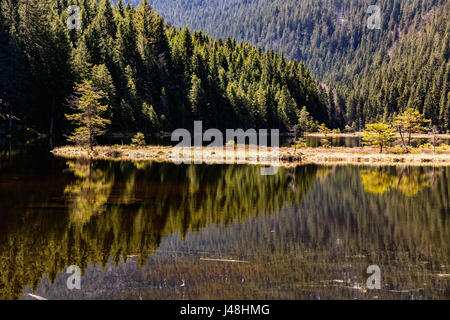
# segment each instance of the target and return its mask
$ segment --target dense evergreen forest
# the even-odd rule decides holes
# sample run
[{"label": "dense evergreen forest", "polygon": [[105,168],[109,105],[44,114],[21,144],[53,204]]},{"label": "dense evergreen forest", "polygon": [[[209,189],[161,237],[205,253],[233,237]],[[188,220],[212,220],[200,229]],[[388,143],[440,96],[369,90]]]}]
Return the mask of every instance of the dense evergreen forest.
[{"label": "dense evergreen forest", "polygon": [[[359,131],[368,122],[378,120],[389,120],[397,113],[403,111],[408,107],[413,107],[424,113],[443,131],[449,130],[449,56],[450,2],[446,0],[380,0],[375,2],[366,0],[220,0],[152,0],[155,9],[176,26],[188,26],[194,29],[200,29],[214,37],[229,36],[269,49],[285,53],[288,58],[303,60],[317,78],[326,83],[330,92],[328,101],[331,126],[343,128],[346,123]],[[367,29],[368,7],[374,4],[381,8],[381,25],[379,30]]]},{"label": "dense evergreen forest", "polygon": [[[252,1],[228,0],[197,1],[173,0],[134,1],[82,0],[1,0],[0,16],[0,132],[21,129],[43,133],[68,133],[73,129],[63,114],[72,113],[67,98],[72,94],[77,83],[87,79],[106,93],[107,117],[111,122],[108,132],[143,132],[149,134],[181,128],[191,128],[194,120],[204,120],[204,127],[229,128],[278,128],[285,130],[296,124],[304,106],[315,120],[332,128],[343,128],[347,125],[358,131],[371,121],[391,121],[394,116],[409,107],[416,108],[443,132],[450,130],[449,59],[450,0],[381,0],[377,3],[381,9],[381,30],[371,30],[366,27],[368,1],[321,0],[317,1],[256,0]],[[81,28],[70,30],[67,25],[70,4],[81,7]]]},{"label": "dense evergreen forest", "polygon": [[[327,97],[324,89],[315,80],[302,62],[288,61],[283,55],[268,51],[228,38],[215,40],[199,31],[191,32],[186,28],[179,29],[167,24],[152,8],[148,1],[144,0],[136,7],[120,1],[113,5],[109,0],[1,0],[0,22],[0,101],[3,127],[26,128],[43,133],[66,133],[72,130],[64,115],[71,112],[67,99],[73,92],[76,84],[87,79],[106,94],[104,104],[109,105],[106,117],[111,121],[110,132],[138,132],[152,133],[192,127],[194,120],[203,120],[205,128],[279,128],[283,131],[298,122],[298,113],[304,106],[317,121],[328,123]],[[67,7],[75,4],[81,8],[81,28],[70,29],[67,24],[69,16],[73,17],[74,12],[68,12]]]}]

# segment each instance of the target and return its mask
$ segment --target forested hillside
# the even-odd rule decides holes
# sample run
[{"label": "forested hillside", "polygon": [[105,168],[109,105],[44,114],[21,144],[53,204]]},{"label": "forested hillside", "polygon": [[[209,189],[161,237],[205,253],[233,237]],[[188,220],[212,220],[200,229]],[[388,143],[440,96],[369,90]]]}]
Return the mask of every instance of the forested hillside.
[{"label": "forested hillside", "polygon": [[381,50],[374,55],[373,62],[366,72],[355,75],[354,80],[349,89],[342,93],[347,99],[347,114],[345,118],[349,124],[353,123],[362,124],[373,119],[388,121],[397,113],[407,106],[415,107],[444,132],[450,129],[449,117],[450,103],[450,80],[449,76],[450,66],[449,36],[450,32],[450,0],[438,10],[434,10],[421,22],[413,23],[408,33],[386,50]]},{"label": "forested hillside", "polygon": [[[86,79],[107,93],[108,117],[112,122],[109,131],[153,133],[183,127],[190,128],[194,120],[203,120],[205,127],[230,128],[242,127],[277,128],[284,130],[297,123],[300,110],[305,106],[315,120],[332,128],[344,128],[347,124],[357,131],[374,120],[388,121],[408,107],[416,108],[443,131],[450,130],[449,59],[450,0],[381,0],[377,2],[381,9],[381,30],[367,29],[368,8],[370,1],[344,0],[209,0],[153,0],[154,10],[147,1],[132,0],[129,5],[124,1],[90,0],[2,0],[0,14],[0,128],[32,128],[41,132],[67,132],[71,129],[64,116],[70,109],[66,102],[77,83]],[[81,7],[82,29],[69,30],[66,24],[69,14],[66,10],[72,3]],[[314,75],[323,83],[318,84]],[[168,19],[163,21],[159,13]]]},{"label": "forested hillside", "polygon": [[343,127],[345,123],[360,129],[365,123],[382,118],[386,119],[410,106],[425,112],[442,131],[449,130],[448,111],[449,106],[448,91],[449,0],[380,0],[375,2],[381,9],[381,28],[373,30],[367,28],[368,8],[374,2],[367,0],[225,0],[153,0],[154,8],[177,27],[186,25],[195,29],[200,29],[214,37],[232,36],[239,40],[246,40],[265,49],[272,49],[283,52],[290,58],[303,60],[316,76],[329,87],[337,89],[337,94],[331,95],[330,104],[331,125]]},{"label": "forested hillside", "polygon": [[[237,43],[234,39],[215,40],[199,31],[191,33],[187,28],[180,29],[167,25],[145,0],[136,8],[120,1],[114,6],[107,0],[24,0],[1,0],[0,22],[0,101],[3,127],[8,127],[10,118],[13,126],[36,129],[40,132],[67,132],[71,129],[63,115],[71,112],[66,99],[73,93],[75,84],[87,79],[107,94],[104,103],[109,105],[107,117],[112,123],[109,131],[119,131],[155,133],[162,130],[167,131],[182,127],[191,128],[194,120],[204,120],[204,127],[229,128],[279,128],[283,130],[298,122],[298,112],[304,105],[317,121],[328,123],[327,98],[323,90],[313,78],[302,62],[290,61],[271,51],[265,52],[246,43]],[[82,28],[69,30],[66,22],[69,16],[67,9],[72,3],[81,7]]]},{"label": "forested hillside", "polygon": [[[370,54],[382,48],[388,48],[403,35],[414,21],[420,20],[427,16],[433,8],[446,2],[446,0],[385,0],[375,1],[381,10],[381,30],[367,30],[367,20],[370,15],[367,11],[368,7],[374,3],[368,0],[215,0],[151,0],[154,8],[175,25],[181,27],[186,25],[194,29],[199,29],[215,37],[231,36],[239,40],[247,40],[253,44],[283,52],[290,58],[302,59],[311,67],[313,72],[322,79],[329,79],[343,74],[352,75],[371,63]],[[344,62],[352,64],[352,68],[347,71]]]}]

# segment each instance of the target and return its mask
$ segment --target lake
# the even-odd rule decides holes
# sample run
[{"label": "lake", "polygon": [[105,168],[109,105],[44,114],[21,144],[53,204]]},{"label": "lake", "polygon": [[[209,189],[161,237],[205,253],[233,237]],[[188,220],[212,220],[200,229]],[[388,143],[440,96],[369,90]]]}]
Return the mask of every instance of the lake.
[{"label": "lake", "polygon": [[[450,168],[390,167],[365,167],[347,166],[325,167],[311,165],[280,169],[276,176],[261,176],[259,168],[245,165],[180,165],[152,162],[69,161],[52,157],[48,148],[40,144],[22,145],[3,143],[0,155],[0,299],[32,299],[30,293],[49,299],[450,299]],[[74,264],[82,270],[81,290],[68,290],[66,269]],[[381,290],[367,288],[368,267],[374,265],[380,268]]]}]

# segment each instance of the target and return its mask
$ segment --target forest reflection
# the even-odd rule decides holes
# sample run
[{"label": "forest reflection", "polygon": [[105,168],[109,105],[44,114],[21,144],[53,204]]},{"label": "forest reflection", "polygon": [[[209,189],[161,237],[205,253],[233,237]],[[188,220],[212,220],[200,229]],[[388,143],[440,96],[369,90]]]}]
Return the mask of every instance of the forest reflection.
[{"label": "forest reflection", "polygon": [[365,192],[366,191],[375,194],[383,194],[393,189],[398,190],[408,197],[416,196],[421,190],[436,183],[436,180],[440,174],[441,170],[435,168],[426,171],[419,168],[408,167],[398,168],[390,168],[381,167],[374,169],[361,170],[361,177]]},{"label": "forest reflection", "polygon": [[[0,238],[0,297],[14,299],[22,297],[24,288],[44,290],[49,297],[68,297],[64,282],[58,281],[67,266],[79,265],[90,280],[89,288],[94,296],[107,297],[108,270],[122,270],[122,282],[133,273],[146,284],[165,281],[175,286],[181,277],[190,283],[190,288],[182,294],[186,298],[314,298],[318,294],[323,297],[352,298],[364,284],[365,268],[371,264],[379,264],[387,272],[384,281],[387,295],[402,287],[425,288],[421,294],[430,297],[448,297],[450,288],[448,279],[450,250],[449,188],[450,168],[377,168],[301,166],[281,169],[276,176],[261,176],[259,168],[251,166],[183,166],[146,162],[112,162],[68,161],[60,171],[36,182],[34,177],[19,181],[2,176],[0,183],[0,204],[3,208]],[[151,284],[144,290],[136,282],[121,293],[120,298],[181,298],[175,290],[158,291]],[[231,257],[249,263],[225,265],[204,262],[203,257],[216,258]],[[136,269],[127,263],[131,256],[140,268]],[[51,281],[47,285],[41,280],[47,278]],[[163,252],[179,252],[175,256]],[[40,185],[33,189],[29,184]]]},{"label": "forest reflection", "polygon": [[67,164],[70,170],[77,179],[65,188],[64,192],[69,203],[69,215],[72,222],[79,224],[87,223],[94,216],[105,212],[107,204],[114,180],[114,176],[110,174],[105,170],[93,167],[92,161],[86,160],[68,161]]},{"label": "forest reflection", "polygon": [[[138,255],[140,266],[145,263],[148,256],[156,251],[163,237],[175,233],[183,236],[190,230],[198,230],[212,224],[227,225],[235,221],[243,221],[258,214],[274,212],[287,203],[299,202],[313,184],[316,169],[311,167],[300,167],[295,170],[285,171],[269,179],[260,175],[258,167],[232,166],[179,166],[153,163],[68,161],[63,175],[72,177],[63,182],[56,178],[48,181],[33,181],[40,186],[26,192],[19,191],[28,187],[28,181],[5,181],[4,188],[8,187],[5,183],[15,183],[17,203],[25,203],[25,206],[11,206],[5,211],[0,238],[1,275],[0,296],[4,298],[19,298],[25,285],[36,287],[45,273],[52,281],[58,272],[73,264],[86,268],[88,262],[98,262],[104,267],[111,256],[118,263],[120,259],[129,255]],[[60,185],[56,188],[49,185],[53,182]],[[5,197],[1,202],[8,202]]]}]

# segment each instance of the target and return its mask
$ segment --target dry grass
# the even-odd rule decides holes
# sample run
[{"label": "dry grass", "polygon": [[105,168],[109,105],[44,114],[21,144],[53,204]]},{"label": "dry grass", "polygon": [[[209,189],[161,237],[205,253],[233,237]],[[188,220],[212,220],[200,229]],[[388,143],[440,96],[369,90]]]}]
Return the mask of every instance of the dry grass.
[{"label": "dry grass", "polygon": [[326,138],[353,138],[362,137],[364,133],[360,132],[354,132],[352,133],[330,133],[326,134],[322,133],[305,133],[306,138],[307,137]]},{"label": "dry grass", "polygon": [[[329,133],[325,135],[326,134],[320,133],[308,133],[304,134],[308,137],[325,138],[353,138],[362,137],[364,133],[360,132],[354,132],[352,133]],[[416,139],[432,139],[433,137],[432,135],[428,134],[412,134],[411,138]],[[450,134],[441,134],[437,135],[438,140],[439,139],[450,139]],[[396,134],[396,138],[400,138],[400,134]]]},{"label": "dry grass", "polygon": [[277,153],[269,148],[266,153],[262,150],[249,150],[248,146],[239,148],[235,147],[234,151],[226,153],[223,148],[214,148],[206,147],[202,149],[188,148],[183,149],[164,146],[147,146],[143,147],[121,146],[99,146],[92,152],[85,148],[67,146],[55,149],[51,152],[56,156],[70,159],[83,158],[91,158],[97,160],[109,160],[122,161],[126,160],[137,161],[152,161],[182,163],[233,164],[246,164],[266,166],[270,165],[288,167],[304,164],[335,165],[339,164],[362,165],[390,165],[433,166],[439,165],[444,166],[450,166],[450,150],[446,150],[435,153],[431,150],[421,150],[420,153],[400,154],[387,152],[380,154],[376,148],[347,148],[343,147],[321,148],[304,148],[296,150],[292,148],[279,148]]}]

